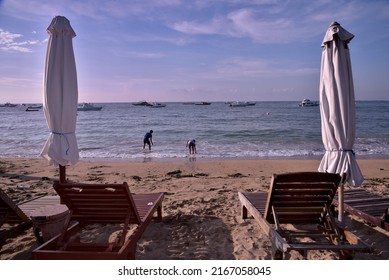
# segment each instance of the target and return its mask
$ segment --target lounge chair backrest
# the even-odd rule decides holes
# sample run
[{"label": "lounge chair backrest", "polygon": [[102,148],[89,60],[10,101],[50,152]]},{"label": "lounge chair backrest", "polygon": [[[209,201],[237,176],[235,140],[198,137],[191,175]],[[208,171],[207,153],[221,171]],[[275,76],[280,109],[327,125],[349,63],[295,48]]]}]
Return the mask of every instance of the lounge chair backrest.
[{"label": "lounge chair backrest", "polygon": [[341,180],[341,176],[338,174],[315,172],[297,172],[299,173],[274,174],[272,179],[271,186],[268,195],[267,203],[264,216],[269,223],[274,223],[273,209],[276,211],[278,220],[281,223],[299,224],[314,223],[321,223],[322,219],[326,213],[326,205],[330,206]]},{"label": "lounge chair backrest", "polygon": [[119,184],[93,184],[71,183],[63,183],[55,182],[54,188],[61,198],[61,199],[68,207],[72,214],[72,218],[81,223],[85,223],[89,224],[94,223],[121,223],[130,215],[130,223],[140,224],[141,220],[137,211],[127,183]]},{"label": "lounge chair backrest", "polygon": [[4,224],[4,223],[13,224],[24,222],[29,222],[30,218],[21,210],[20,209],[17,204],[14,203],[5,192],[0,189],[0,226]]}]

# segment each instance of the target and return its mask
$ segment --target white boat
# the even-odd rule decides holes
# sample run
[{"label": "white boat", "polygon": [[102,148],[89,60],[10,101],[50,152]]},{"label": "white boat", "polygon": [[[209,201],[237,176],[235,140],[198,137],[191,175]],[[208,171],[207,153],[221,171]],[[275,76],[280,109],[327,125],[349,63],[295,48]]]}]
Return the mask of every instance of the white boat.
[{"label": "white boat", "polygon": [[230,105],[228,106],[235,107],[240,107],[253,106],[257,103],[255,102],[249,102],[237,101],[235,102],[231,102],[227,103]]},{"label": "white boat", "polygon": [[78,105],[77,111],[100,111],[102,108],[102,106],[95,106],[89,103],[83,103]]},{"label": "white boat", "polygon": [[301,107],[305,107],[318,106],[319,104],[319,102],[317,101],[312,101],[308,99],[303,99],[303,101],[299,103],[300,108]]},{"label": "white boat", "polygon": [[203,101],[201,102],[197,102],[193,104],[197,105],[209,105],[212,103]]},{"label": "white boat", "polygon": [[244,107],[248,106],[247,103],[248,102],[235,101],[237,102],[230,102],[229,105],[231,107]]},{"label": "white boat", "polygon": [[29,107],[28,105],[25,111],[39,111],[42,107],[42,105],[30,105]]},{"label": "white boat", "polygon": [[38,110],[42,108],[44,106],[40,105],[29,105],[28,104],[27,109],[32,110]]},{"label": "white boat", "polygon": [[166,107],[166,104],[164,104],[156,102],[152,102],[147,105],[153,108],[159,108]]}]

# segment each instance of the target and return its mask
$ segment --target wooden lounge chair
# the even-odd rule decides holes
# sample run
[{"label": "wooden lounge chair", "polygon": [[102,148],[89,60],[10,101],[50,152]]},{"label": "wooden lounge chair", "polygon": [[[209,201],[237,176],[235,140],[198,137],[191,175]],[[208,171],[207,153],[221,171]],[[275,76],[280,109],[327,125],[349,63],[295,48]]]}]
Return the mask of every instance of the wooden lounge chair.
[{"label": "wooden lounge chair", "polygon": [[[137,242],[153,217],[154,213],[157,212],[157,219],[162,220],[162,207],[163,193],[158,193],[136,194],[132,195],[127,184],[87,184],[63,183],[55,182],[54,188],[60,196],[62,201],[68,206],[70,213],[66,222],[62,233],[42,245],[33,251],[32,255],[34,259],[134,259],[136,250]],[[84,241],[80,237],[83,230],[92,225],[108,225],[113,225],[120,226],[120,233],[114,240],[98,241],[94,240]]]},{"label": "wooden lounge chair", "polygon": [[[389,198],[380,196],[369,192],[364,189],[357,188],[359,189],[350,189],[344,191],[344,211],[356,216],[364,220],[368,223],[375,226],[380,227],[389,232]],[[336,195],[333,201],[333,205],[338,206],[338,199]]]},{"label": "wooden lounge chair", "polygon": [[266,192],[238,193],[242,206],[242,216],[245,220],[249,212],[256,220],[272,242],[273,259],[283,259],[284,253],[293,250],[299,251],[305,258],[308,250],[331,250],[339,252],[339,258],[350,258],[354,250],[369,250],[369,247],[353,234],[338,227],[332,214],[329,210],[334,196],[341,181],[341,177],[336,174],[313,172],[299,172],[273,175],[270,190]]},{"label": "wooden lounge chair", "polygon": [[20,204],[16,204],[4,191],[0,189],[0,246],[8,238],[15,236],[21,232],[33,226],[33,224],[30,216],[35,210],[45,206],[59,204],[60,201],[59,196],[43,196],[37,197],[31,200],[24,202]]}]

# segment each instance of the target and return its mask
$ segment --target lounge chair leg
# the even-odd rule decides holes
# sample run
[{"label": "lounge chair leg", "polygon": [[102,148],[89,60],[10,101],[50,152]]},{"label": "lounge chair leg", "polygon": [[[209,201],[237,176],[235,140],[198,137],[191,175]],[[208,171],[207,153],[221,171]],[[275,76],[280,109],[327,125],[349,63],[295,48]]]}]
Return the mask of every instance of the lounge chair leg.
[{"label": "lounge chair leg", "polygon": [[135,260],[136,250],[136,244],[130,251],[128,257],[129,260]]},{"label": "lounge chair leg", "polygon": [[158,222],[162,221],[162,206],[159,206],[157,209],[157,221],[160,221]]},{"label": "lounge chair leg", "polygon": [[353,259],[355,253],[351,250],[340,250],[339,253],[339,259],[342,260],[349,260]]},{"label": "lounge chair leg", "polygon": [[[272,259],[275,260],[283,260],[284,258],[284,253],[282,251],[275,249],[272,254]],[[274,246],[273,247],[274,249]]]},{"label": "lounge chair leg", "polygon": [[336,207],[334,206],[336,205],[331,205],[330,208],[331,213],[334,217],[338,216],[338,211]]},{"label": "lounge chair leg", "polygon": [[37,226],[33,231],[36,238],[39,244],[43,244],[44,243],[43,236],[42,237],[41,232],[39,228]]},{"label": "lounge chair leg", "polygon": [[242,215],[242,219],[247,219],[248,213],[247,208],[246,207],[242,205],[242,210],[241,211]]},{"label": "lounge chair leg", "polygon": [[306,250],[298,250],[298,252],[302,255],[305,260],[307,259],[308,255],[308,251]]}]

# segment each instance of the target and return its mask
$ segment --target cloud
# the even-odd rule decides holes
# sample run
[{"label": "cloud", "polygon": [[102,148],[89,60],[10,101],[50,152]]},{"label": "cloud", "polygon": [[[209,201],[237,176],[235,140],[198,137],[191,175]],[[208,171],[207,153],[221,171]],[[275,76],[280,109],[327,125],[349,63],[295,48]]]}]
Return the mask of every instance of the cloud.
[{"label": "cloud", "polygon": [[180,37],[174,36],[162,36],[155,34],[148,34],[150,35],[140,34],[135,35],[133,34],[125,34],[123,38],[121,39],[126,39],[127,41],[134,42],[163,42],[174,45],[179,46],[185,46],[190,44],[196,41],[194,38],[190,38],[189,36],[178,36]]},{"label": "cloud", "polygon": [[291,28],[293,28],[294,24],[290,19],[281,18],[261,20],[255,11],[250,9],[243,9],[236,11],[229,14],[228,18],[232,23],[236,36],[241,37],[247,36],[251,38],[255,41],[263,42],[278,42],[289,41],[290,38],[297,33],[302,33],[295,28],[294,33],[289,35],[286,30],[290,31]]},{"label": "cloud", "polygon": [[209,35],[218,34],[222,35],[223,34],[227,34],[225,30],[223,30],[223,26],[226,26],[226,20],[222,18],[215,18],[210,21],[205,23],[192,22],[188,21],[184,21],[177,23],[173,24],[173,29],[180,32],[190,34],[204,34]]},{"label": "cloud", "polygon": [[233,11],[223,16],[218,16],[206,22],[190,21],[185,21],[174,23],[171,27],[177,31],[188,34],[209,35],[219,35],[237,38],[249,37],[254,41],[264,43],[279,43],[288,42],[302,36],[309,37],[310,33],[306,31],[306,27],[302,27],[302,25],[298,25],[290,19],[279,17],[273,19],[264,16],[261,12],[254,9],[245,8]]},{"label": "cloud", "polygon": [[11,87],[23,87],[27,88],[33,86],[37,86],[35,85],[39,84],[37,81],[31,78],[16,77],[2,76],[4,77],[0,77],[0,86]]},{"label": "cloud", "polygon": [[22,35],[21,34],[17,34],[11,33],[2,29],[0,29],[0,45],[4,45],[8,44],[13,43],[15,39],[22,37]]},{"label": "cloud", "polygon": [[165,56],[165,55],[161,53],[143,52],[131,52],[130,51],[129,56],[137,58],[152,59],[160,58]]},{"label": "cloud", "polygon": [[304,68],[283,65],[282,67],[277,66],[276,64],[269,60],[255,59],[246,59],[237,57],[226,60],[218,64],[214,69],[200,75],[204,79],[238,80],[245,79],[258,79],[258,77],[294,77],[318,74],[319,69],[315,68],[302,67]]},{"label": "cloud", "polygon": [[74,0],[59,1],[47,0],[20,0],[16,1],[5,1],[2,7],[7,13],[7,14],[17,18],[22,19],[26,17],[26,15],[45,16],[50,15],[70,15],[72,14],[90,19],[100,20],[114,17],[117,18],[124,18],[132,15],[139,16],[146,16],[152,12],[160,12],[160,9],[176,7],[181,5],[184,0],[137,0],[125,1],[127,0],[110,1],[82,0],[84,1]]},{"label": "cloud", "polygon": [[382,3],[379,5],[374,2],[354,1],[330,1],[326,0],[318,1],[307,1],[303,0],[297,1],[259,1],[231,0],[221,8],[214,14],[205,13],[210,10],[210,6],[204,7],[204,13],[209,16],[203,17],[199,17],[195,20],[177,20],[169,26],[174,30],[185,34],[196,35],[217,35],[236,38],[249,38],[253,41],[259,43],[287,43],[298,40],[308,41],[317,36],[323,33],[322,28],[335,20],[353,22],[365,19],[374,11],[374,15],[385,17],[385,8],[381,11],[377,10],[377,6],[382,8]]},{"label": "cloud", "polygon": [[0,29],[0,50],[5,51],[12,51],[25,53],[28,52],[32,52],[31,48],[26,47],[29,46],[39,44],[39,40],[28,40],[19,42],[15,41],[23,36],[24,35],[9,32],[2,29]]}]

